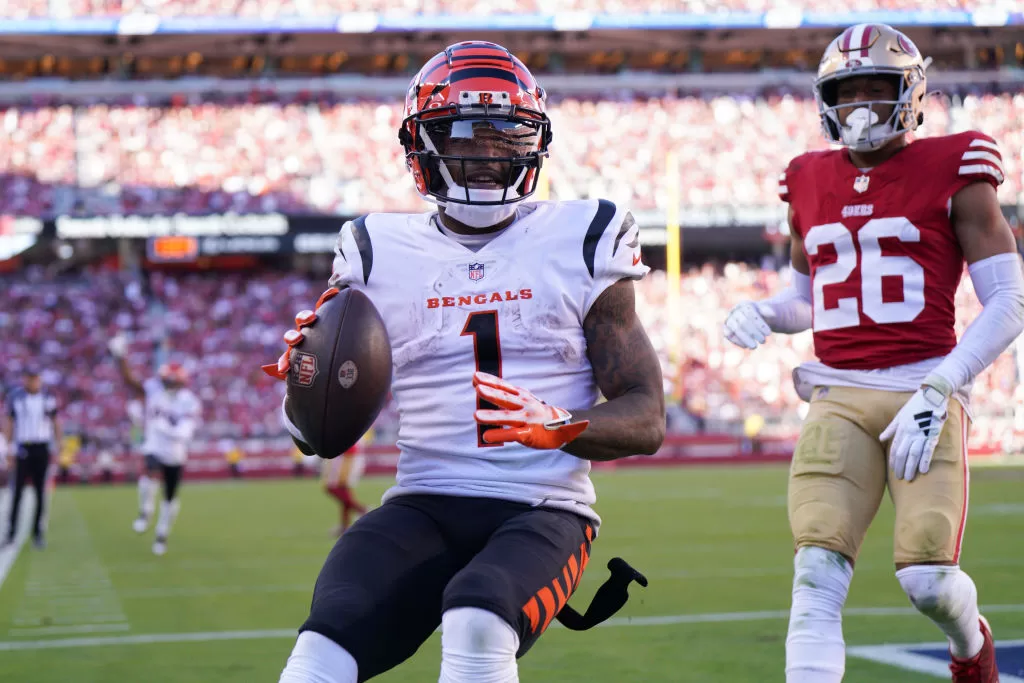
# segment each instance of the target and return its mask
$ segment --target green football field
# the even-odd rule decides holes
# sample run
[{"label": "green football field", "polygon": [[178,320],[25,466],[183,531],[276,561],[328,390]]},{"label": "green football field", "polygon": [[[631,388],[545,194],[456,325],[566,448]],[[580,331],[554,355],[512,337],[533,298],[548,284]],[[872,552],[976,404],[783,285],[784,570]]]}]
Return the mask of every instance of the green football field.
[{"label": "green football field", "polygon": [[[129,528],[135,511],[135,490],[130,487],[57,489],[50,521],[49,549],[39,553],[26,544],[0,588],[0,681],[100,683],[122,682],[171,683],[276,681],[306,611],[314,579],[332,541],[327,532],[336,522],[335,508],[313,480],[185,485],[181,514],[165,557],[150,554],[151,533],[140,538]],[[582,634],[553,627],[520,664],[523,683],[782,681],[792,556],[785,509],[785,467],[624,470],[595,476],[604,524],[582,587],[571,603],[583,609],[606,574],[606,560],[620,554],[649,576],[649,589],[632,588],[632,599],[612,623]],[[999,641],[1024,637],[1024,470],[977,469],[972,476],[971,512],[962,564],[977,582],[982,602]],[[936,628],[913,612],[895,580],[891,563],[891,506],[886,502],[867,540],[856,571],[844,628],[849,646],[942,641]],[[408,663],[375,681],[436,682],[440,642],[435,635]],[[850,657],[845,680],[854,683],[934,681],[938,679]],[[369,478],[359,489],[363,500],[376,500],[388,481]]]}]

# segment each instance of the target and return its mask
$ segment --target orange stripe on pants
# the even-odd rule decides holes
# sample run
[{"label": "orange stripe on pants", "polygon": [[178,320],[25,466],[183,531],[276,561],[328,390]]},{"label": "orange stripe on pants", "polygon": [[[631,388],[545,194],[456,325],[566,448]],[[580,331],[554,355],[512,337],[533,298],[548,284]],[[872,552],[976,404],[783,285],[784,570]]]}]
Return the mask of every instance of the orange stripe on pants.
[{"label": "orange stripe on pants", "polygon": [[555,598],[551,591],[548,587],[544,587],[537,594],[545,609],[545,617],[540,631],[543,632],[548,626],[557,613],[556,609]]},{"label": "orange stripe on pants", "polygon": [[[588,550],[593,538],[593,528],[588,525],[585,531],[586,540],[580,547],[578,561],[575,554],[571,554],[561,569],[561,577],[557,572],[550,586],[544,586],[523,606],[522,611],[529,620],[531,633],[545,630],[565,605],[579,584],[589,559]],[[541,625],[541,605],[544,611],[543,622]]]},{"label": "orange stripe on pants", "polygon": [[536,597],[532,597],[523,608],[523,611],[529,620],[530,624],[531,632],[535,632],[539,626],[540,620],[540,616],[539,605]]}]

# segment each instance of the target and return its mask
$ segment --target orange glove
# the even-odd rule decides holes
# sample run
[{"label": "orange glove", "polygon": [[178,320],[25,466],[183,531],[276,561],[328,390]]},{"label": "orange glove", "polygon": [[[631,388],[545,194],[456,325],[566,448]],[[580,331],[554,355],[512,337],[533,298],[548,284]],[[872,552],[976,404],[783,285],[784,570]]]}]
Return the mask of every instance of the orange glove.
[{"label": "orange glove", "polygon": [[310,326],[317,320],[316,311],[326,302],[338,294],[340,290],[336,288],[331,288],[323,292],[316,303],[314,310],[304,310],[295,315],[296,328],[286,332],[283,337],[288,347],[275,363],[261,366],[262,370],[270,376],[281,380],[285,380],[290,369],[290,354],[292,349],[300,344],[304,339],[304,328]]},{"label": "orange glove", "polygon": [[478,397],[497,405],[502,410],[476,410],[474,416],[477,423],[499,425],[503,427],[486,430],[482,436],[487,443],[517,442],[531,448],[547,450],[559,449],[576,439],[589,425],[589,420],[572,422],[572,415],[566,410],[548,405],[526,390],[515,386],[491,374],[475,371],[473,382]]}]

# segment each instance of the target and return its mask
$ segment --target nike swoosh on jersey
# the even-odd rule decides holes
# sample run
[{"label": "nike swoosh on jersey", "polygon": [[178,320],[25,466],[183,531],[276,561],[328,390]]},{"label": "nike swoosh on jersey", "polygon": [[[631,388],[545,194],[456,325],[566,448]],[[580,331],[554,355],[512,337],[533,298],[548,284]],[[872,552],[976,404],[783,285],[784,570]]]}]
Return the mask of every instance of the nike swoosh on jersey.
[{"label": "nike swoosh on jersey", "polygon": [[632,263],[634,267],[635,266],[638,265],[641,261],[641,255],[635,255],[634,254]]}]

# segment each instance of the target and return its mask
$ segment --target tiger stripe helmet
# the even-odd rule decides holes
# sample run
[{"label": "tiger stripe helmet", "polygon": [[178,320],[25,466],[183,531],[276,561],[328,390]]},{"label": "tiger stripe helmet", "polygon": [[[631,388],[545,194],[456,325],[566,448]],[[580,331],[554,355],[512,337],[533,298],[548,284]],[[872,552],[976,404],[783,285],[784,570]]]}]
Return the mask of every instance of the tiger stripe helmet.
[{"label": "tiger stripe helmet", "polygon": [[[814,90],[824,134],[829,142],[846,146],[857,151],[868,151],[880,148],[890,140],[916,129],[923,121],[923,103],[926,92],[926,69],[931,60],[925,60],[911,40],[901,32],[885,24],[858,24],[843,31],[826,49],[819,65]],[[842,107],[864,108],[869,118],[855,132],[841,123],[837,103],[839,82],[846,78],[880,76],[893,78],[898,86],[897,99],[893,101],[869,101],[847,104]],[[872,109],[880,106],[893,106],[893,111],[886,121],[880,120]]]},{"label": "tiger stripe helmet", "polygon": [[188,373],[186,369],[181,363],[175,362],[168,362],[161,365],[158,372],[159,378],[165,382],[173,383],[182,386],[186,385],[188,381]]},{"label": "tiger stripe helmet", "polygon": [[[404,118],[398,133],[405,152],[407,166],[412,173],[417,191],[426,199],[443,206],[451,202],[472,205],[512,204],[528,197],[535,191],[541,166],[551,140],[551,126],[544,107],[545,93],[526,66],[504,47],[487,41],[467,41],[451,45],[428,60],[412,80],[406,95]],[[446,142],[458,131],[473,130],[478,125],[511,132],[525,142],[514,156],[496,157],[463,156],[446,153]],[[502,162],[505,189],[497,193],[497,198],[482,199],[456,183],[449,169],[461,167],[465,178],[466,163]]]}]

